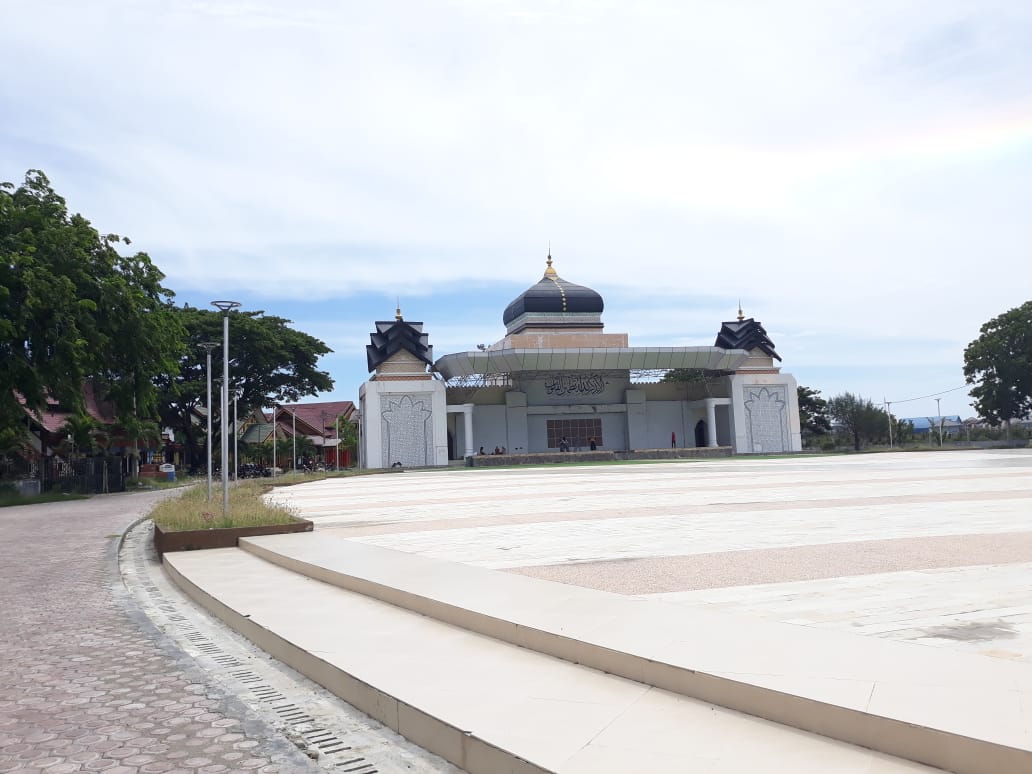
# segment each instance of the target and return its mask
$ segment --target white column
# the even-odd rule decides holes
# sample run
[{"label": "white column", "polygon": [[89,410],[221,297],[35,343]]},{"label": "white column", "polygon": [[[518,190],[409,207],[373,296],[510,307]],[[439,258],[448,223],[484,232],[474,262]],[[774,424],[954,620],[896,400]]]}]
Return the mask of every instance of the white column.
[{"label": "white column", "polygon": [[464,456],[474,456],[473,435],[473,404],[463,404],[464,436],[465,449]]},{"label": "white column", "polygon": [[718,445],[717,440],[716,425],[715,404],[712,399],[706,399],[705,403],[707,418],[706,422],[707,426],[707,443],[709,447],[715,447]]}]

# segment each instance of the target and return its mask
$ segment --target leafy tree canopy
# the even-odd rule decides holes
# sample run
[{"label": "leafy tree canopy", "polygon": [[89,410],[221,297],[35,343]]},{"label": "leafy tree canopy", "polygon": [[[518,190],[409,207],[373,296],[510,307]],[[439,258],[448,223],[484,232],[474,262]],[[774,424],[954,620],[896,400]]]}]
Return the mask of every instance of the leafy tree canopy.
[{"label": "leafy tree canopy", "polygon": [[819,390],[798,385],[797,390],[800,417],[801,433],[804,439],[808,441],[818,436],[826,435],[831,432],[831,425],[828,413],[828,401],[821,397]]},{"label": "leafy tree canopy", "polygon": [[[333,381],[328,373],[317,368],[318,358],[332,351],[319,339],[290,327],[290,320],[256,311],[230,312],[229,331],[230,387],[239,391],[237,410],[241,417],[254,409],[280,402],[297,402],[301,397],[332,389]],[[206,354],[200,345],[206,342],[217,343],[212,353],[213,404],[218,405],[220,395],[214,381],[222,377],[223,316],[220,311],[185,307],[173,309],[177,322],[185,331],[185,348],[180,358],[177,369],[158,379],[162,423],[180,431],[189,448],[197,442],[197,429],[189,417],[193,408],[205,405],[207,387]]]},{"label": "leafy tree canopy", "polygon": [[967,383],[974,385],[969,394],[975,399],[975,408],[981,418],[994,424],[1002,424],[1012,419],[1026,417],[1032,409],[1032,300],[989,321],[980,328],[980,336],[968,345],[964,353],[964,373]]},{"label": "leafy tree canopy", "polygon": [[[54,191],[43,172],[30,169],[21,185],[0,182],[0,438],[6,451],[20,447],[25,436],[23,413],[18,394],[32,411],[44,408],[49,397],[73,413],[71,421],[84,448],[90,443],[82,391],[83,381],[91,377],[101,387],[101,396],[113,402],[125,435],[136,445],[141,440],[151,441],[160,431],[150,419],[160,415],[164,425],[179,429],[190,443],[197,431],[190,419],[191,408],[203,404],[206,391],[205,357],[200,342],[222,342],[222,313],[173,305],[173,292],[163,286],[164,275],[143,251],[124,256],[120,251],[131,241],[113,234],[102,235],[82,216],[68,212],[65,200]],[[322,341],[290,327],[289,320],[255,311],[230,314],[231,386],[240,390],[239,413],[274,402],[288,402],[332,388],[332,379],[317,367],[318,357],[331,351]],[[221,376],[221,347],[213,351],[212,378]]]},{"label": "leafy tree canopy", "polygon": [[667,371],[660,381],[677,383],[683,385],[686,399],[699,399],[711,396],[715,392],[720,394],[717,388],[721,377],[731,374],[732,371],[699,369],[678,368]]},{"label": "leafy tree canopy", "polygon": [[851,439],[855,450],[859,451],[864,444],[877,440],[887,433],[889,418],[885,410],[874,405],[871,400],[847,392],[828,400],[828,411],[831,416]]},{"label": "leafy tree canopy", "polygon": [[131,242],[114,234],[102,235],[80,214],[69,215],[65,200],[56,193],[41,170],[29,170],[22,185],[0,182],[0,427],[22,421],[16,394],[21,394],[30,410],[44,407],[48,394],[72,410],[82,409],[82,384],[86,377],[98,378],[121,416],[147,411],[155,406],[154,377],[175,367],[182,334],[171,311],[172,292],[160,284],[165,277],[144,252],[123,256],[116,248]]}]

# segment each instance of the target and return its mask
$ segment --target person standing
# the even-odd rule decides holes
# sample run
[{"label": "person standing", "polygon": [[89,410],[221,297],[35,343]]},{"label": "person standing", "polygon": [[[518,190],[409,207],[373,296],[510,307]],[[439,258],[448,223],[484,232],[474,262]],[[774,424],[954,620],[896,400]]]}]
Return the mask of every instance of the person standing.
[{"label": "person standing", "polygon": [[569,441],[564,435],[559,442],[559,448],[560,452],[568,452],[570,447]]},{"label": "person standing", "polygon": [[671,437],[671,448],[676,448],[676,432],[672,430]]}]

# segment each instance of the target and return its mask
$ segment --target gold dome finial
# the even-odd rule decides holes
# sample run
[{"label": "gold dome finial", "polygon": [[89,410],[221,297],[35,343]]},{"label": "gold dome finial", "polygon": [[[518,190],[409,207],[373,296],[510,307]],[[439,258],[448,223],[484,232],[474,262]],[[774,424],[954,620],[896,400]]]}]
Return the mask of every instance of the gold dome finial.
[{"label": "gold dome finial", "polygon": [[547,266],[544,275],[547,277],[556,277],[557,273],[552,265],[553,261],[550,252],[550,241],[549,246],[548,253],[546,261]]},{"label": "gold dome finial", "polygon": [[739,299],[738,312],[738,318],[737,316],[738,321],[743,321],[744,319],[744,315],[741,304],[741,302]]},{"label": "gold dome finial", "polygon": [[402,321],[403,319],[402,313],[400,307],[400,299],[398,297],[395,317],[396,321]]}]

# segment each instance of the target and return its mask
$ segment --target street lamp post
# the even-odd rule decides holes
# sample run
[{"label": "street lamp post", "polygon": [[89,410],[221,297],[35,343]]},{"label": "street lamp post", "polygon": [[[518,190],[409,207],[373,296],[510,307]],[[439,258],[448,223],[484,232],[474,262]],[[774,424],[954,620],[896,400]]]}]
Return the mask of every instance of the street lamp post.
[{"label": "street lamp post", "polygon": [[[220,408],[223,395],[223,378],[219,376],[212,381],[214,382],[219,391]],[[224,456],[220,461],[220,470],[228,468],[228,461]],[[228,403],[227,401],[226,409],[228,415]],[[220,442],[220,450],[222,449],[221,440]],[[220,419],[220,427],[224,427],[221,423]],[[220,474],[220,481],[221,479],[221,472]]]},{"label": "street lamp post", "polygon": [[221,390],[221,415],[220,419],[221,439],[221,474],[223,490],[223,514],[225,518],[229,513],[228,474],[228,404],[229,382],[229,312],[242,305],[235,301],[214,301],[210,303],[223,313],[223,378]]},{"label": "street lamp post", "polygon": [[274,402],[272,413],[272,426],[273,448],[272,476],[274,479],[276,475],[277,461],[276,455],[277,449],[277,406]]},{"label": "street lamp post", "polygon": [[204,342],[199,345],[206,353],[206,380],[207,384],[206,407],[206,428],[207,476],[207,499],[209,503],[212,498],[212,442],[211,438],[212,432],[211,379],[211,351],[218,346],[217,342]]},{"label": "street lamp post", "polygon": [[943,445],[943,439],[942,430],[943,422],[940,405],[941,397],[935,398],[937,405],[937,420],[939,427],[939,431],[940,449]]},{"label": "street lamp post", "polygon": [[233,393],[233,425],[234,449],[233,453],[234,467],[233,481],[238,480],[239,467],[238,448],[239,431],[238,427],[237,406],[237,402],[240,395],[240,390],[235,389]]},{"label": "street lamp post", "polygon": [[292,470],[296,475],[297,469],[296,440],[296,412],[291,408],[292,420],[292,453],[293,457]]}]

